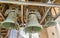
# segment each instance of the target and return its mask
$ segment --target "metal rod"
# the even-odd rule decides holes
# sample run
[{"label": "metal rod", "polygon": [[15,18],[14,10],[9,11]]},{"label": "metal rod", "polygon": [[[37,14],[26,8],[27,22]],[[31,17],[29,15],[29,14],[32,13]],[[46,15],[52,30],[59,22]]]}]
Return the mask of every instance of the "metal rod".
[{"label": "metal rod", "polygon": [[5,3],[12,4],[23,5],[29,5],[40,6],[52,7],[60,7],[60,4],[51,4],[45,3],[33,2],[21,2],[13,1],[15,2],[11,1],[0,1],[0,3]]},{"label": "metal rod", "polygon": [[19,37],[20,35],[20,27],[18,25],[17,32],[17,38],[21,38]]},{"label": "metal rod", "polygon": [[32,38],[32,33],[29,33],[29,38]]},{"label": "metal rod", "polygon": [[17,38],[19,38],[19,37],[20,33],[19,35],[20,31],[18,30],[17,34]]}]

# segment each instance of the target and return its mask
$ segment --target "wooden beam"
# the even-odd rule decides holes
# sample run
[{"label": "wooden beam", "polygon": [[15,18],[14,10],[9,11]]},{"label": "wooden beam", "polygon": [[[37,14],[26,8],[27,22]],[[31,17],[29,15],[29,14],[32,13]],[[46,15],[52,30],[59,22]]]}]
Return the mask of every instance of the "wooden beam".
[{"label": "wooden beam", "polygon": [[60,4],[50,4],[37,2],[21,2],[13,1],[15,2],[11,1],[0,1],[0,3],[12,4],[21,5],[30,5],[37,6],[41,6],[52,7],[60,7]]},{"label": "wooden beam", "polygon": [[22,25],[24,23],[23,20],[23,5],[21,5],[21,17]]}]

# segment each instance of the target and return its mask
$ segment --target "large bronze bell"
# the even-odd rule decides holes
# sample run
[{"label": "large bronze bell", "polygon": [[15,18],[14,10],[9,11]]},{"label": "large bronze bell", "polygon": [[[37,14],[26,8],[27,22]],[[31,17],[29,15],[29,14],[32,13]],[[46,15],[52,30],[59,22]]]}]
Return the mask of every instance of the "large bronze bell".
[{"label": "large bronze bell", "polygon": [[17,28],[19,24],[17,22],[17,17],[16,19],[17,15],[16,10],[13,8],[12,8],[8,10],[4,13],[8,14],[7,19],[6,17],[5,21],[2,22],[2,26],[7,29],[17,29]]},{"label": "large bronze bell", "polygon": [[33,33],[42,31],[42,25],[39,24],[38,19],[36,13],[32,12],[28,15],[28,21],[25,28],[25,32]]}]

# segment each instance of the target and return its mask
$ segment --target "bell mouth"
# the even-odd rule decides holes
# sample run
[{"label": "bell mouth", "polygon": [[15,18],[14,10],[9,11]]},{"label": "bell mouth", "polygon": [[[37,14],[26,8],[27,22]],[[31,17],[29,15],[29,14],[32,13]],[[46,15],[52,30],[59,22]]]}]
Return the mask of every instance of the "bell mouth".
[{"label": "bell mouth", "polygon": [[16,29],[17,28],[17,24],[9,22],[6,22],[2,24],[4,28],[9,29]]},{"label": "bell mouth", "polygon": [[26,27],[25,30],[26,32],[33,33],[42,31],[42,27],[32,26],[28,27]]}]

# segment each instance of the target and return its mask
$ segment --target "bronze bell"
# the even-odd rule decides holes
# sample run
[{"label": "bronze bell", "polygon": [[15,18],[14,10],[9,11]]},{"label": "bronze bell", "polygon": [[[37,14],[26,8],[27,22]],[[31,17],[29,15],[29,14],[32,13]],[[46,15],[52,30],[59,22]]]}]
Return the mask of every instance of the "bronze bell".
[{"label": "bronze bell", "polygon": [[39,24],[38,19],[36,14],[37,12],[36,13],[32,12],[28,15],[28,21],[25,28],[25,32],[33,33],[42,31],[42,25]]},{"label": "bronze bell", "polygon": [[54,26],[57,24],[53,19],[53,16],[52,18],[49,14],[47,17],[47,22],[45,23],[45,27]]},{"label": "bronze bell", "polygon": [[8,14],[7,18],[2,22],[2,26],[7,29],[10,29],[8,28],[13,29],[17,29],[19,24],[17,22],[17,17],[16,19],[17,15],[16,10],[13,8],[8,10],[4,13]]}]

